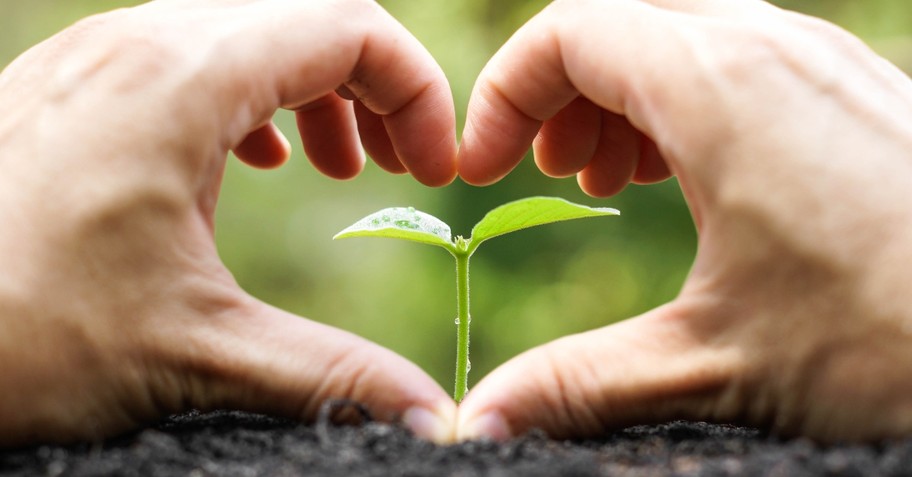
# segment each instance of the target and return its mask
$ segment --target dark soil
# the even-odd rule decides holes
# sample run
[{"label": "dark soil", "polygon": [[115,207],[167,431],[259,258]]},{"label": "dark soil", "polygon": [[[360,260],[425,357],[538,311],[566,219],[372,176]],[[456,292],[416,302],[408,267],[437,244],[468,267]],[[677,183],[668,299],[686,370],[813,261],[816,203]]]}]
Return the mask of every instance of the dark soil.
[{"label": "dark soil", "polygon": [[316,424],[308,425],[288,420],[231,411],[209,413],[192,412],[171,417],[153,427],[100,444],[65,447],[48,446],[0,452],[0,476],[185,476],[189,477],[320,476],[460,476],[524,477],[547,476],[893,476],[912,475],[912,439],[874,445],[818,446],[807,440],[779,440],[752,428],[684,422],[634,427],[591,441],[554,441],[537,432],[505,443],[477,441],[442,447],[417,439],[401,427],[368,421],[356,426],[331,425],[325,413]]}]

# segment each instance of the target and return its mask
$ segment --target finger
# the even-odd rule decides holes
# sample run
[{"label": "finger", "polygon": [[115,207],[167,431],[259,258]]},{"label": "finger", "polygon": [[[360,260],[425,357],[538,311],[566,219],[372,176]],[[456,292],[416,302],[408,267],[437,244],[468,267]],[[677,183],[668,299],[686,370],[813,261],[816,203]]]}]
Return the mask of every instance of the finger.
[{"label": "finger", "polygon": [[278,167],[287,161],[291,153],[290,143],[274,123],[270,122],[268,124],[253,131],[238,145],[233,150],[236,156],[245,163],[254,167],[266,169]]},{"label": "finger", "polygon": [[543,173],[552,177],[566,177],[580,172],[591,159],[598,146],[601,129],[601,109],[583,97],[574,100],[553,117],[544,123],[533,143],[535,163]]},{"label": "finger", "polygon": [[167,393],[174,388],[165,383],[157,387],[165,392],[156,399],[181,409],[187,402],[199,409],[236,409],[282,415],[297,419],[314,420],[322,403],[329,399],[348,399],[364,404],[374,418],[385,421],[401,421],[422,437],[442,443],[452,441],[456,406],[447,393],[431,378],[409,361],[381,347],[346,332],[294,316],[261,303],[252,303],[230,313],[213,326],[206,324],[182,333],[185,338],[164,343],[165,362],[175,362],[173,373],[182,377],[182,394]]},{"label": "finger", "polygon": [[581,188],[587,193],[596,197],[607,197],[617,194],[630,182],[646,184],[662,181],[670,177],[670,172],[653,141],[633,127],[624,117],[606,112],[586,99],[581,97],[576,99],[551,119],[545,122],[533,144],[536,164],[543,173],[552,177],[564,177],[582,172],[578,178]]},{"label": "finger", "polygon": [[[383,121],[397,156],[405,168],[420,182],[426,185],[436,187],[447,185],[453,181],[457,175],[455,164],[456,151],[455,128],[455,115],[449,86],[434,85],[420,93],[424,98],[416,97],[413,101],[394,112],[383,116]],[[379,113],[382,109],[375,110],[366,104],[372,111]]]},{"label": "finger", "polygon": [[637,168],[640,154],[640,133],[631,126],[624,117],[608,112],[602,114],[600,139],[596,150],[589,163],[578,175],[578,183],[584,192],[595,197],[609,197],[622,191],[631,180]]},{"label": "finger", "polygon": [[318,100],[299,108],[295,112],[298,129],[306,155],[317,170],[330,177],[338,179],[350,179],[359,174],[363,168],[364,160],[351,102],[343,99],[333,92]]},{"label": "finger", "polygon": [[[423,184],[438,186],[451,182],[455,176],[455,109],[447,80],[441,69],[421,44],[375,2],[367,0],[350,0],[342,2],[243,2],[228,7],[218,3],[190,10],[180,2],[151,2],[135,9],[137,22],[146,25],[155,17],[167,23],[167,31],[192,32],[192,38],[184,39],[185,48],[170,61],[183,59],[194,66],[205,65],[192,80],[207,96],[214,129],[226,136],[223,141],[232,146],[240,143],[242,134],[269,119],[278,107],[296,109],[326,96],[344,86],[370,110],[383,117],[393,147],[402,163]],[[157,17],[148,12],[165,12]],[[216,55],[218,62],[209,61]],[[351,172],[350,166],[341,171]]]},{"label": "finger", "polygon": [[675,419],[715,420],[734,417],[732,409],[725,406],[727,394],[737,388],[737,382],[743,367],[738,353],[715,344],[684,325],[687,308],[672,304],[631,320],[588,333],[567,337],[522,354],[498,368],[476,385],[460,406],[456,435],[460,440],[486,436],[501,439],[519,435],[532,428],[542,429],[554,438],[592,437],[635,424],[655,423]]},{"label": "finger", "polygon": [[[696,76],[684,75],[699,63],[696,53],[705,49],[700,36],[694,34],[697,14],[742,15],[762,2],[742,1],[727,6],[717,2],[708,2],[700,8],[685,8],[702,2],[653,2],[629,1],[604,2],[579,0],[555,2],[518,31],[491,60],[481,73],[472,94],[457,163],[460,175],[468,182],[480,185],[490,183],[504,176],[518,163],[542,122],[553,117],[579,94],[602,108],[627,117],[631,124],[651,138],[669,138],[664,120],[683,109],[692,113],[705,111],[693,96],[678,93],[708,87]],[[682,8],[682,12],[664,9],[671,6]]]},{"label": "finger", "polygon": [[400,161],[390,140],[382,117],[372,112],[357,100],[354,105],[360,135],[365,149],[375,163],[383,169],[389,172],[398,174],[408,172],[406,168]]},{"label": "finger", "polygon": [[[487,185],[498,181],[513,169],[523,157],[545,120],[552,118],[572,101],[578,94],[567,79],[559,63],[553,62],[541,70],[528,63],[539,49],[548,49],[543,45],[539,46],[524,59],[514,58],[520,51],[523,39],[514,36],[492,59],[481,73],[470,97],[467,116],[457,159],[458,173],[463,180],[473,185]],[[520,84],[509,84],[513,76],[504,68],[521,68],[534,77]]]},{"label": "finger", "polygon": [[640,159],[632,181],[637,184],[650,184],[660,182],[666,180],[672,175],[665,160],[662,156],[655,142],[640,132]]},{"label": "finger", "polygon": [[[543,121],[553,118],[580,94],[600,107],[621,115],[625,114],[622,88],[627,81],[615,69],[630,75],[626,64],[613,64],[623,52],[606,55],[600,48],[597,58],[585,58],[571,64],[566,57],[575,53],[576,41],[614,46],[601,30],[615,28],[603,25],[597,29],[585,22],[592,14],[603,15],[608,7],[587,3],[588,15],[575,15],[553,4],[519,30],[486,65],[479,77],[470,99],[466,123],[457,162],[460,176],[469,183],[483,185],[500,179],[516,166]],[[610,5],[635,21],[647,23],[640,17],[654,15],[654,8],[634,2],[611,2]],[[575,77],[601,75],[588,81],[599,83],[585,90]],[[603,63],[612,63],[612,70],[604,73]],[[565,21],[573,22],[575,26],[564,28]],[[614,16],[605,15],[608,22],[614,21]],[[637,39],[625,41],[640,43]]]},{"label": "finger", "polygon": [[[385,12],[369,2],[353,2],[359,8],[351,14],[357,13],[369,21],[360,24],[362,31],[347,32],[360,42],[358,50],[349,53],[355,61],[345,75],[339,78],[367,109],[382,117],[389,138],[399,160],[419,181],[427,185],[438,186],[450,183],[455,177],[455,111],[449,85],[441,69],[419,42]],[[364,8],[370,8],[372,15],[360,14]],[[285,101],[294,103],[294,94]]]}]

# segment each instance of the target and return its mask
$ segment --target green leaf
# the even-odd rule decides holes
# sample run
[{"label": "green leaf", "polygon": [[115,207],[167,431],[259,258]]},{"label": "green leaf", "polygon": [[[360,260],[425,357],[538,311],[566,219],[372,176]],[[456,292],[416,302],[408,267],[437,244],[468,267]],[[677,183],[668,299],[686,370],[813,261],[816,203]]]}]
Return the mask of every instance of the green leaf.
[{"label": "green leaf", "polygon": [[475,248],[482,242],[494,237],[527,228],[556,222],[589,217],[620,215],[619,211],[612,208],[595,208],[577,204],[559,198],[547,197],[530,197],[505,204],[492,210],[481,219],[473,228],[471,238],[471,248]]},{"label": "green leaf", "polygon": [[441,246],[451,251],[455,249],[452,239],[450,227],[445,223],[433,216],[417,210],[411,207],[394,207],[384,209],[367,216],[335,235],[333,239],[356,237],[382,237],[403,239],[426,244]]}]

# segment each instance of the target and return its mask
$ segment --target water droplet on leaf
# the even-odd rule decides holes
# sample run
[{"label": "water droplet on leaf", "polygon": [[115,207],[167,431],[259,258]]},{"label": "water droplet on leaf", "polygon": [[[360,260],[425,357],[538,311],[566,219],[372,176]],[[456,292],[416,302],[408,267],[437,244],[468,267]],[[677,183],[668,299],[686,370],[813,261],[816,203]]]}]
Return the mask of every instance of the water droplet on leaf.
[{"label": "water droplet on leaf", "polygon": [[401,228],[416,229],[420,228],[417,224],[411,221],[407,220],[396,220],[395,225]]}]

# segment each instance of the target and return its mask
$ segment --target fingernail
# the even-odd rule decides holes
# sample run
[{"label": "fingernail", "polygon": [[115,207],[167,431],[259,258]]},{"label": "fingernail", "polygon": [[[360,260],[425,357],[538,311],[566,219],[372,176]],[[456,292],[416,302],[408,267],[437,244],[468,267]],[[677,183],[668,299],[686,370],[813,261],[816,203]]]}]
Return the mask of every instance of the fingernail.
[{"label": "fingernail", "polygon": [[500,413],[495,411],[490,411],[466,422],[458,428],[457,439],[461,441],[482,438],[489,438],[500,441],[510,439],[513,435],[506,421]]},{"label": "fingernail", "polygon": [[427,439],[438,444],[448,444],[454,442],[453,424],[453,419],[448,419],[426,408],[415,406],[405,411],[402,418],[403,424],[413,432],[416,436]]}]

